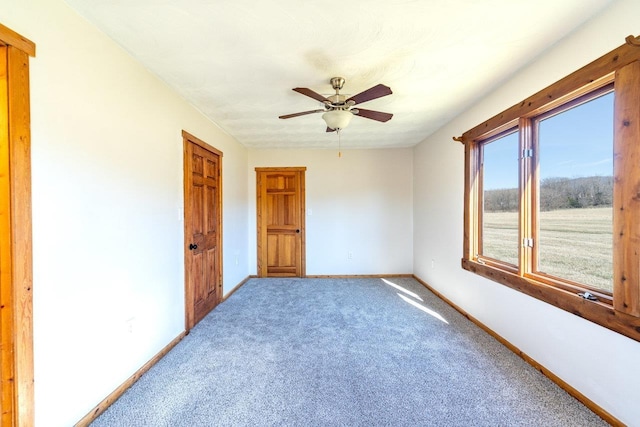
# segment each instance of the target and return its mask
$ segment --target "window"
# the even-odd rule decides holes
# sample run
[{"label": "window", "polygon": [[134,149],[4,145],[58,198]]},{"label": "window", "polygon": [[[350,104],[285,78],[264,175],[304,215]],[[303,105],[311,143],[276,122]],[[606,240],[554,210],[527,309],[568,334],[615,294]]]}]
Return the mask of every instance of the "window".
[{"label": "window", "polygon": [[640,46],[633,40],[518,104],[464,133],[459,140],[465,144],[465,204],[463,268],[511,287],[640,341],[640,220],[640,169],[637,165],[640,158]]},{"label": "window", "polygon": [[505,135],[501,135],[486,141],[482,145],[481,165],[482,177],[482,222],[481,237],[482,246],[478,252],[479,256],[517,266],[518,262],[518,213],[519,207],[518,178],[518,130],[511,130]]},{"label": "window", "polygon": [[611,295],[613,290],[613,98],[613,87],[591,93],[580,99],[578,104],[570,103],[533,119],[534,140],[533,151],[538,165],[535,176],[539,196],[535,212],[538,218],[533,254],[537,257],[534,272],[581,284],[592,289]]}]

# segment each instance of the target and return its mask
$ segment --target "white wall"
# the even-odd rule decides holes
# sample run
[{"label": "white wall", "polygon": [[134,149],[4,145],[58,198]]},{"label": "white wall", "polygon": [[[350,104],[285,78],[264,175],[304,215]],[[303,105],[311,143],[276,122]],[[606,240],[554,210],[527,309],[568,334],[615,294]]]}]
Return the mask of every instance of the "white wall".
[{"label": "white wall", "polygon": [[[36,424],[42,426],[68,426],[75,423],[180,333],[184,328],[184,305],[182,147],[181,130],[186,130],[223,151],[223,197],[224,287],[227,292],[248,275],[247,220],[247,150],[215,126],[95,28],[73,12],[60,0],[0,0],[2,23],[37,43],[37,56],[31,60],[34,284],[35,392]],[[131,333],[125,320],[133,318]]]},{"label": "white wall", "polygon": [[451,139],[505,109],[513,105],[623,43],[628,34],[639,35],[640,2],[636,0],[620,0],[562,42],[470,109],[416,147],[414,154],[414,273],[462,308],[521,349],[620,420],[630,425],[640,425],[640,371],[637,364],[640,359],[640,343],[549,305],[463,270],[460,265],[462,254],[463,170],[464,154],[462,145]]},{"label": "white wall", "polygon": [[[415,272],[448,297],[629,425],[639,420],[640,344],[461,269],[463,148],[450,139],[618,45],[626,35],[637,31],[640,2],[623,0],[481,102],[414,149],[346,151],[340,160],[335,151],[247,150],[217,128],[59,0],[0,0],[1,22],[37,43],[37,57],[31,60],[34,236],[34,317],[37,426],[66,426],[74,423],[184,329],[183,291],[182,146],[180,132],[183,128],[223,151],[223,236],[225,293],[256,269],[255,238],[255,166],[307,166],[307,198],[307,270],[307,274],[366,274]],[[125,320],[135,317],[133,333],[128,332]]]},{"label": "white wall", "polygon": [[[392,150],[343,150],[342,158],[338,158],[338,150],[249,150],[249,248],[256,248],[256,178],[255,167],[267,167],[306,166],[306,263],[308,275],[397,274],[412,272],[412,149],[396,149]],[[257,271],[257,254],[250,256],[250,268],[253,275]],[[347,259],[350,251],[353,258]]]}]

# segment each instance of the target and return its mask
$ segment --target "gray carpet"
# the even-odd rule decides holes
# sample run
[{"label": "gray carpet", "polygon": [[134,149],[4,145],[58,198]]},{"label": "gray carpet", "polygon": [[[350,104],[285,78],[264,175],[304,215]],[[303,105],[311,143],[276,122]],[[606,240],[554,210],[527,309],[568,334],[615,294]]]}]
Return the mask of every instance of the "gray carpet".
[{"label": "gray carpet", "polygon": [[179,344],[94,422],[92,426],[403,426],[579,426],[606,425],[601,419],[515,355],[411,278],[395,278],[386,283],[381,279],[252,279],[212,312]]}]

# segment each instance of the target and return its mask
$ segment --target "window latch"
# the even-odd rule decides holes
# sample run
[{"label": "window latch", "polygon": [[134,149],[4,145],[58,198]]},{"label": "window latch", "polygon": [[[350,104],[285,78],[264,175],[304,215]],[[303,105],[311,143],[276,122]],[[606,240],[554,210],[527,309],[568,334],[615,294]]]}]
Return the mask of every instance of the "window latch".
[{"label": "window latch", "polygon": [[597,301],[598,299],[597,297],[589,292],[581,292],[577,294],[584,299],[586,299],[592,301]]}]

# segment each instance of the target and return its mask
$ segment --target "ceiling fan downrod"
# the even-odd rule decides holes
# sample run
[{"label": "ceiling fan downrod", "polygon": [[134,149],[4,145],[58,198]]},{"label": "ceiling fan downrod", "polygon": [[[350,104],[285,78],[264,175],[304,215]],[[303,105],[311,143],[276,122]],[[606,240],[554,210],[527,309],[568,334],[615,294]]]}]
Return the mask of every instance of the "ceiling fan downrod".
[{"label": "ceiling fan downrod", "polygon": [[346,80],[342,77],[334,77],[330,79],[330,82],[333,88],[336,92],[336,95],[339,95],[339,91],[343,88],[345,81]]}]

